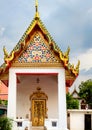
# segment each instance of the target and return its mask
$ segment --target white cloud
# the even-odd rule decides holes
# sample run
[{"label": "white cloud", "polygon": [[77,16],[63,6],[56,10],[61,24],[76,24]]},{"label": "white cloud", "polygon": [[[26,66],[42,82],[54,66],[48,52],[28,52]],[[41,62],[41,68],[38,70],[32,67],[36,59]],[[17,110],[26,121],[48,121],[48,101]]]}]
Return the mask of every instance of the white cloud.
[{"label": "white cloud", "polygon": [[69,89],[69,92],[73,93],[72,92],[74,91],[75,87],[78,92],[79,90],[79,86],[83,80],[83,82],[84,82],[90,79],[92,79],[92,75],[79,75],[73,84]]},{"label": "white cloud", "polygon": [[88,12],[89,14],[92,13],[92,8],[88,9]]},{"label": "white cloud", "polygon": [[78,55],[76,59],[74,56],[71,60],[71,64],[73,62],[75,65],[76,63],[76,61],[80,60],[80,70],[84,70],[87,71],[91,69],[92,67],[92,48],[90,49],[89,49],[85,52]]},{"label": "white cloud", "polygon": [[88,50],[86,50],[88,51],[84,53],[79,56],[79,59],[81,63],[80,65],[80,69],[83,70],[83,69],[87,71],[92,68],[92,48]]},{"label": "white cloud", "polygon": [[0,38],[4,33],[5,29],[6,28],[2,27],[0,29]]},{"label": "white cloud", "polygon": [[0,65],[3,64],[4,60],[3,61],[4,55],[3,50],[3,46],[5,46],[7,51],[9,52],[7,53],[10,53],[14,47],[15,46],[13,41],[7,37],[3,36],[1,37],[0,38]]}]

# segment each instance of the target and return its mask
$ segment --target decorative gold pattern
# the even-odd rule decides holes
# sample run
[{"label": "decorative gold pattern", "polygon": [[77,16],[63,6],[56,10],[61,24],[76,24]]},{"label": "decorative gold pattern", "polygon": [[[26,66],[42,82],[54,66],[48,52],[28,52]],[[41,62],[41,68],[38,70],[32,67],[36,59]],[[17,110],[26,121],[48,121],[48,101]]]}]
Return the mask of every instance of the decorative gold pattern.
[{"label": "decorative gold pattern", "polygon": [[47,118],[47,109],[46,102],[48,98],[48,96],[43,92],[42,92],[40,87],[37,87],[37,91],[36,92],[32,92],[34,93],[30,96],[31,103],[32,105],[30,111],[31,109],[31,116],[32,122],[32,126],[44,126],[44,119]]},{"label": "decorative gold pattern", "polygon": [[40,98],[38,99],[42,98],[40,99],[46,99],[47,101],[48,97],[43,91],[42,92],[40,87],[37,87],[37,91],[33,92],[34,93],[30,96],[30,100],[33,99],[37,99]]},{"label": "decorative gold pattern", "polygon": [[38,6],[38,0],[35,1],[35,5],[36,11],[35,18],[39,18]]},{"label": "decorative gold pattern", "polygon": [[34,62],[39,63],[43,62],[42,63],[52,62],[52,63],[56,62],[56,63],[60,62],[55,56],[50,49],[50,47],[45,44],[47,43],[44,42],[39,34],[40,33],[38,33],[34,35],[33,39],[28,46],[21,56],[18,58],[18,61],[21,63],[27,62],[36,63]]},{"label": "decorative gold pattern", "polygon": [[7,66],[9,65],[10,61],[12,61],[14,57],[14,50],[11,55],[7,54],[9,53],[7,52],[5,47],[3,47],[4,55],[4,60]]},{"label": "decorative gold pattern", "polygon": [[49,45],[51,45],[54,51],[58,54],[59,54],[59,56],[61,60],[64,64],[64,67],[69,70],[76,76],[78,76],[79,72],[80,61],[78,61],[78,65],[76,65],[75,69],[73,64],[72,66],[69,62],[69,56],[70,48],[69,46],[67,50],[64,54],[57,46],[55,46],[54,42],[52,42],[49,35],[47,35],[48,41],[49,41]]},{"label": "decorative gold pattern", "polygon": [[[78,64],[74,67],[74,65],[71,65],[69,62],[69,56],[70,48],[68,47],[67,51],[64,53],[61,51],[51,36],[48,31],[45,27],[43,23],[40,19],[38,11],[38,1],[36,0],[35,2],[35,6],[36,10],[35,17],[32,21],[31,23],[25,32],[22,37],[9,55],[6,50],[4,46],[4,50],[3,48],[4,52],[4,59],[5,63],[3,63],[0,67],[0,75],[2,74],[3,76],[3,73],[7,73],[5,72],[10,70],[8,70],[12,62],[14,62],[14,60],[18,55],[19,57],[22,51],[23,53],[23,48],[24,50],[27,46],[28,42],[30,42],[31,37],[35,31],[38,31],[42,33],[44,39],[47,40],[48,43],[51,48],[58,56],[58,58],[60,58],[62,64],[63,62],[63,64],[65,68],[68,72],[71,77],[73,73],[74,77],[75,75],[75,80],[79,73],[79,67],[80,63],[78,60]],[[40,65],[39,64],[41,63],[37,64],[39,68]],[[22,65],[25,67],[27,66],[24,66],[25,64]],[[35,62],[34,65],[35,67]],[[33,63],[32,66],[33,68]],[[18,65],[19,67],[19,64]]]},{"label": "decorative gold pattern", "polygon": [[75,75],[76,76],[77,76],[79,72],[80,60],[78,60],[78,63],[74,69],[74,67],[73,63],[70,68]]},{"label": "decorative gold pattern", "polygon": [[32,116],[32,126],[44,126],[44,122],[45,114],[44,116],[45,112],[45,100],[32,100],[32,111],[33,109]]},{"label": "decorative gold pattern", "polygon": [[65,53],[59,52],[60,56],[60,58],[63,62],[65,67],[68,67],[69,60],[69,56],[70,48],[68,47],[67,51]]}]

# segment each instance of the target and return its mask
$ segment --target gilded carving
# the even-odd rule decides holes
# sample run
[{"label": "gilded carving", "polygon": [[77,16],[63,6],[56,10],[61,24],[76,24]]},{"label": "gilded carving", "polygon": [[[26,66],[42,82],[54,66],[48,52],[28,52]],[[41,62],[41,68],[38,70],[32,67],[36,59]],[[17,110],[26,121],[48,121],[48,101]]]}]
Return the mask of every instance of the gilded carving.
[{"label": "gilded carving", "polygon": [[30,96],[31,104],[32,105],[30,111],[31,109],[31,114],[32,126],[43,126],[44,124],[44,119],[47,118],[47,108],[46,104],[48,97],[44,92],[42,92],[40,87],[37,87],[37,91],[33,92],[34,93]]},{"label": "gilded carving", "polygon": [[[64,53],[63,53],[54,41],[50,34],[44,25],[40,18],[38,10],[38,0],[35,0],[35,7],[36,9],[35,16],[31,23],[25,32],[22,37],[14,48],[10,54],[9,56],[8,52],[7,52],[5,47],[3,48],[4,54],[4,59],[5,63],[0,66],[0,74],[1,78],[7,71],[9,74],[9,68],[11,64],[13,68],[14,67],[20,67],[26,68],[33,67],[33,68],[37,67],[48,68],[46,67],[53,68],[59,68],[64,67],[66,71],[67,70],[71,78],[73,74],[75,79],[78,76],[79,72],[79,67],[80,63],[78,60],[78,63],[75,67],[72,63],[72,66],[69,62],[69,56],[70,48],[68,47],[67,51]],[[36,41],[32,41],[32,38],[35,36],[37,37],[35,38],[39,40]],[[30,47],[34,47],[39,47],[40,45],[40,47],[40,49],[34,49],[34,50]],[[37,36],[37,35],[34,34],[38,33],[37,32],[42,35]],[[25,52],[27,52],[29,48],[32,50],[27,53]],[[39,46],[37,46],[37,42],[40,42]],[[40,41],[40,37],[43,40]],[[30,56],[31,54],[31,58]],[[47,50],[44,50],[45,49]],[[32,51],[33,50],[33,53]]]},{"label": "gilded carving", "polygon": [[7,66],[8,64],[9,66],[9,63],[12,59],[13,61],[14,55],[14,50],[11,55],[7,54],[9,53],[7,52],[5,47],[3,47],[4,55],[4,60]]}]

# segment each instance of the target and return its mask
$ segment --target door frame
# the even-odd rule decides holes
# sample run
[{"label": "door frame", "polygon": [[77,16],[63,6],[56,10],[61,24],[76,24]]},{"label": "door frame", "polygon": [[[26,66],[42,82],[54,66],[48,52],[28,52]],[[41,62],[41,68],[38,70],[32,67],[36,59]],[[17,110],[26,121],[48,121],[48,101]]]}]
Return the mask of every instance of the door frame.
[{"label": "door frame", "polygon": [[31,116],[32,126],[38,126],[40,125],[36,125],[34,122],[34,101],[38,100],[39,101],[44,101],[44,105],[45,103],[44,108],[44,114],[43,125],[40,126],[44,126],[44,122],[45,118],[48,118],[47,113],[48,109],[47,108],[47,104],[48,96],[44,93],[46,92],[41,91],[41,88],[39,87],[37,87],[36,91],[32,93],[30,97],[31,103],[30,114]]},{"label": "door frame", "polygon": [[[46,113],[46,100],[45,99],[34,99],[32,100],[32,126],[44,126],[45,113]],[[38,107],[36,103],[38,102]],[[39,104],[40,102],[41,104]],[[36,121],[35,121],[36,118]],[[41,105],[42,104],[42,106]],[[37,107],[37,108],[36,108]],[[41,108],[42,107],[42,108]]]}]

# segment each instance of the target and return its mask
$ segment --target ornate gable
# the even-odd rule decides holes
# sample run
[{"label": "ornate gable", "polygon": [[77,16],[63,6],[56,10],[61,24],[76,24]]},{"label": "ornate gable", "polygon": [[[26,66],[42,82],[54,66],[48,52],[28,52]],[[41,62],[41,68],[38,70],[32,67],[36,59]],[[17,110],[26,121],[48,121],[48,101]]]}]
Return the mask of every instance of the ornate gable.
[{"label": "ornate gable", "polygon": [[63,67],[65,68],[66,76],[66,86],[70,87],[78,75],[79,73],[79,69],[80,61],[78,61],[78,63],[75,67],[74,65],[69,63],[69,56],[70,48],[68,47],[67,51],[63,53],[59,48],[55,42],[52,38],[48,31],[45,27],[41,20],[40,19],[38,11],[38,7],[36,3],[36,12],[35,17],[25,32],[22,37],[14,48],[11,52],[12,53],[8,54],[5,47],[3,48],[4,52],[4,61],[5,61],[0,67],[0,79],[6,81],[8,80],[9,70],[10,67]]},{"label": "ornate gable", "polygon": [[14,54],[16,53],[15,57],[14,58],[11,62],[11,65],[14,67],[42,67],[48,66],[49,67],[59,67],[64,66],[62,61],[61,60],[59,56],[55,51],[53,48],[55,48],[59,51],[58,47],[56,46],[52,48],[52,46],[49,42],[49,39],[46,34],[45,35],[43,31],[40,27],[40,24],[38,27],[38,21],[32,29],[32,31],[30,27],[31,33],[30,31],[26,37],[25,36],[24,42],[22,42],[19,44],[17,44],[23,46],[21,47],[23,48],[19,47],[20,48],[15,50],[15,49],[11,52],[13,53],[14,50],[14,53]]},{"label": "ornate gable", "polygon": [[36,32],[33,36],[32,40],[29,42],[29,44],[26,49],[18,58],[18,62],[21,63],[25,63],[29,62],[33,63],[37,62],[35,63],[41,63],[45,62],[44,63],[50,62],[54,63],[52,62],[56,63],[60,62],[59,58],[55,56],[54,52],[50,50],[50,47],[46,41],[46,39],[45,41],[39,32]]}]

